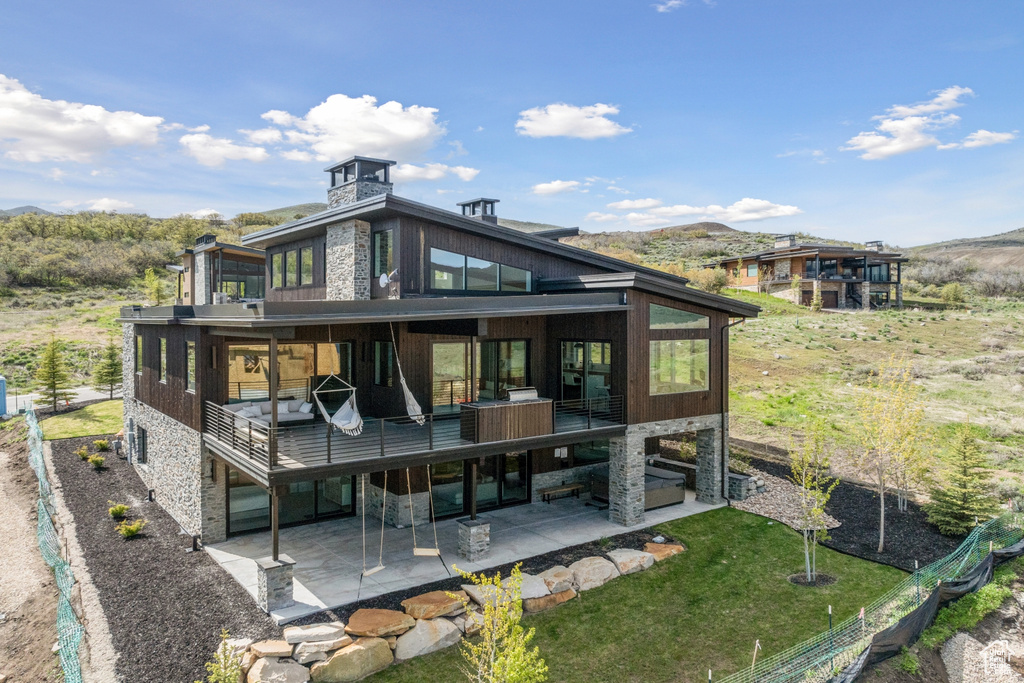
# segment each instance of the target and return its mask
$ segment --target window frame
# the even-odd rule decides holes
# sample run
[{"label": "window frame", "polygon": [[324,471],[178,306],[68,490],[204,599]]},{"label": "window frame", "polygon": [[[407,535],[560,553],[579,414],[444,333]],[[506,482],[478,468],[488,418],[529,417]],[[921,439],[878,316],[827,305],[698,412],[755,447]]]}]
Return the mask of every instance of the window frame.
[{"label": "window frame", "polygon": [[297,285],[299,270],[299,249],[291,249],[284,252],[284,287],[292,287]]},{"label": "window frame", "polygon": [[167,338],[162,336],[158,337],[159,359],[158,380],[160,383],[167,384],[168,379],[167,356]]},{"label": "window frame", "polygon": [[[385,387],[394,387],[394,359],[395,355],[394,346],[391,341],[383,341],[375,340],[373,343],[373,382],[374,386]],[[383,349],[387,349],[387,368],[383,367],[381,354]],[[382,378],[386,372],[386,381]]]},{"label": "window frame", "polygon": [[196,345],[195,341],[185,341],[186,370],[186,392],[191,393],[196,393],[197,380],[196,379],[197,366]]},{"label": "window frame", "polygon": [[148,439],[147,430],[140,426],[136,426],[136,447],[135,462],[138,464],[148,464]]},{"label": "window frame", "polygon": [[313,246],[307,246],[299,248],[298,281],[298,286],[308,286],[314,284],[313,261]]},{"label": "window frame", "polygon": [[135,357],[134,366],[135,374],[141,376],[143,371],[143,335],[137,332],[135,335]]},{"label": "window frame", "polygon": [[[425,260],[424,271],[427,275],[425,284],[427,293],[450,295],[455,294],[460,294],[472,296],[484,296],[518,294],[532,294],[535,282],[534,272],[529,269],[502,263],[498,261],[452,251],[435,246],[431,246],[425,250],[424,258]],[[451,288],[435,287],[435,252],[442,254],[461,258],[461,287],[455,282]],[[496,267],[495,289],[475,289],[469,287],[469,277],[470,259]],[[503,274],[506,268],[515,270],[518,275],[525,274],[526,289],[513,288],[507,290],[503,285],[505,278]]]},{"label": "window frame", "polygon": [[[650,302],[648,308],[648,328],[652,331],[685,331],[689,332],[710,330],[710,317],[701,313],[697,313],[683,309],[656,303]],[[654,312],[655,307],[668,311],[681,313],[690,316],[694,316],[701,319],[698,323],[703,322],[703,324],[693,325],[689,325],[685,323],[675,326],[671,326],[667,327],[663,326],[655,327],[653,322],[655,310]]]},{"label": "window frame", "polygon": [[[710,337],[694,337],[663,339],[653,339],[649,340],[648,357],[648,395],[652,397],[663,396],[670,396],[711,391],[712,381]],[[688,355],[691,359],[698,356],[703,355],[706,363],[704,369],[704,386],[679,384],[674,381],[669,382],[673,387],[680,386],[691,386],[696,387],[679,390],[663,391],[656,391],[655,373],[661,371],[655,367],[655,358],[661,359],[663,355],[661,351],[656,352],[656,346],[669,345],[673,349],[684,343],[705,345],[703,353],[691,351]],[[671,357],[670,364],[675,367],[677,356],[674,350],[669,354]],[[692,359],[690,366],[692,371]]]},{"label": "window frame", "polygon": [[[389,275],[394,269],[394,229],[387,229],[374,232],[372,244],[373,274],[373,278],[378,278],[382,275]],[[382,245],[381,241],[386,241],[386,264],[381,263],[380,254]]]},{"label": "window frame", "polygon": [[271,255],[270,267],[271,271],[271,289],[280,289],[284,287],[284,252],[279,251]]}]

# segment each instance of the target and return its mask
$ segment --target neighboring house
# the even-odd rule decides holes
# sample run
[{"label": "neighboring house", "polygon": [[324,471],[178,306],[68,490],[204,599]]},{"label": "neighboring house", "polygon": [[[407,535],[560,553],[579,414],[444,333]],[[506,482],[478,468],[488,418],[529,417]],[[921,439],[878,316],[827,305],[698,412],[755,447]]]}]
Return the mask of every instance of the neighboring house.
[{"label": "neighboring house", "polygon": [[[360,493],[365,484],[367,512],[399,525],[481,510],[537,501],[545,488],[602,480],[612,520],[628,526],[643,522],[645,506],[645,455],[660,435],[697,432],[697,499],[720,503],[727,470],[727,364],[729,319],[757,316],[759,308],[688,287],[686,280],[559,243],[555,234],[519,231],[498,225],[494,198],[465,202],[460,214],[393,196],[389,161],[355,157],[327,169],[331,177],[328,210],[244,237],[244,248],[220,245],[209,235],[184,253],[182,305],[124,309],[124,408],[133,464],[160,504],[190,533],[211,544],[234,534],[268,528],[284,526],[361,513]],[[332,415],[348,398],[350,385],[365,422],[356,437],[330,429],[315,407],[314,390]],[[422,426],[408,416],[401,384],[402,375],[425,414]],[[514,388],[534,387],[538,398],[516,401]],[[262,301],[243,301],[259,291]]]},{"label": "neighboring house", "polygon": [[884,252],[881,241],[866,242],[864,249],[834,245],[798,243],[795,234],[776,237],[774,249],[704,264],[706,268],[720,267],[726,270],[739,289],[763,292],[809,306],[815,291],[820,291],[824,308],[854,308],[861,309],[903,307],[903,291],[901,277],[902,263],[909,260],[898,253]]}]

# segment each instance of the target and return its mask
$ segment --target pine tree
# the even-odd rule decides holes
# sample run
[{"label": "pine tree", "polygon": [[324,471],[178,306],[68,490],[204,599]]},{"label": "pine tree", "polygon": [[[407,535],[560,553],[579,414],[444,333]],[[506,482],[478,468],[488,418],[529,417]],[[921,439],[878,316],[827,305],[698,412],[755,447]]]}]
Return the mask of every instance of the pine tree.
[{"label": "pine tree", "polygon": [[978,522],[988,519],[998,514],[998,503],[993,496],[987,460],[977,443],[968,424],[958,426],[953,439],[951,452],[939,484],[931,493],[932,502],[925,507],[929,521],[937,526],[942,533],[948,535],[961,535],[970,531]]},{"label": "pine tree", "polygon": [[98,390],[108,390],[110,399],[113,399],[114,390],[122,380],[122,354],[121,349],[113,340],[104,348],[101,359],[94,373],[94,387]]},{"label": "pine tree", "polygon": [[52,408],[55,412],[59,401],[67,401],[73,396],[71,390],[71,378],[63,354],[63,344],[54,338],[51,338],[51,342],[45,348],[36,371],[35,377],[38,383],[41,397],[52,404]]}]

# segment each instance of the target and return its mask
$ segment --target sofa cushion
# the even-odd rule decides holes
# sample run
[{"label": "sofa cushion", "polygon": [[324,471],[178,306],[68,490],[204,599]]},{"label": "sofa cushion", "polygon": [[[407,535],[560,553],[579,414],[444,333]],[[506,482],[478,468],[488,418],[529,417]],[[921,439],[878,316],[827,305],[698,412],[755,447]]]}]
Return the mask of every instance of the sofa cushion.
[{"label": "sofa cushion", "polygon": [[258,404],[260,408],[263,415],[267,415],[271,414],[273,406],[271,401],[266,401]]},{"label": "sofa cushion", "polygon": [[301,400],[291,400],[287,402],[287,410],[292,413],[299,412],[301,407],[305,403]]},{"label": "sofa cushion", "polygon": [[247,418],[262,418],[262,412],[259,406],[249,406],[238,412],[239,416]]},{"label": "sofa cushion", "polygon": [[251,402],[243,402],[241,403],[229,404],[221,407],[226,411],[238,414],[242,410],[251,406]]},{"label": "sofa cushion", "polygon": [[306,413],[308,414],[312,413],[313,404],[309,402],[304,402],[299,406],[298,412]]},{"label": "sofa cushion", "polygon": [[278,423],[306,421],[312,419],[312,415],[308,413],[296,412],[283,412],[278,414]]}]

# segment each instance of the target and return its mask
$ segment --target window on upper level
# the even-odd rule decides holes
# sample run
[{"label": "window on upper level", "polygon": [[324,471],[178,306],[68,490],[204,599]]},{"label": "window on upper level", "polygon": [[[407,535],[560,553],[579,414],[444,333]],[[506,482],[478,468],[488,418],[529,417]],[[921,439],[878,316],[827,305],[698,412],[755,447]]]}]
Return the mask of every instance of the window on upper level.
[{"label": "window on upper level", "polygon": [[378,386],[391,387],[393,383],[392,377],[393,347],[392,343],[387,341],[374,341],[374,384]]},{"label": "window on upper level", "polygon": [[195,342],[188,341],[186,344],[186,390],[194,393],[196,389],[196,346]]},{"label": "window on upper level", "polygon": [[649,395],[672,394],[707,390],[709,386],[709,339],[682,339],[680,340],[650,340],[650,374]]},{"label": "window on upper level", "polygon": [[298,274],[298,250],[285,251],[285,278],[284,287],[295,286],[298,282],[297,278]]},{"label": "window on upper level", "polygon": [[373,238],[373,277],[378,278],[382,275],[388,275],[394,270],[393,263],[393,230],[386,230],[374,233]]},{"label": "window on upper level", "polygon": [[283,253],[276,253],[272,255],[271,264],[271,272],[272,288],[280,288],[284,286],[283,273]]},{"label": "window on upper level", "polygon": [[478,292],[530,292],[532,287],[532,272],[527,270],[431,247],[430,254],[431,288],[435,290],[462,290]]},{"label": "window on upper level", "polygon": [[159,337],[159,381],[165,383],[167,380],[167,340],[163,337]]},{"label": "window on upper level", "polygon": [[137,374],[141,374],[143,366],[143,343],[141,334],[136,334],[135,339],[135,347],[134,370]]},{"label": "window on upper level", "polygon": [[313,247],[305,247],[300,250],[300,272],[301,276],[300,285],[309,285],[313,284]]},{"label": "window on upper level", "polygon": [[650,304],[650,329],[655,330],[686,329],[709,329],[709,318],[706,316],[655,304]]}]

